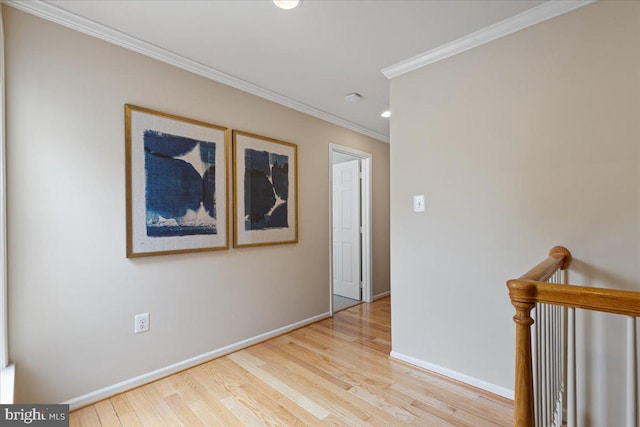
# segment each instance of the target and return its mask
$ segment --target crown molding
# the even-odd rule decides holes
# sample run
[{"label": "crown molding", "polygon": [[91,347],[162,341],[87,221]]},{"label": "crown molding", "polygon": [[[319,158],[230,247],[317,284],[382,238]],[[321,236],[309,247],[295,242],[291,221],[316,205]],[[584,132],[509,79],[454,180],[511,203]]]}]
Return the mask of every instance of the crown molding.
[{"label": "crown molding", "polygon": [[290,108],[384,142],[389,143],[389,137],[377,132],[290,98],[190,59],[108,27],[64,10],[42,0],[23,1],[17,0],[0,0],[5,4],[19,10],[100,39],[182,69]]},{"label": "crown molding", "polygon": [[524,12],[477,31],[468,35],[385,68],[381,70],[384,76],[390,79],[425,66],[431,64],[505,36],[592,3],[597,0],[551,0]]}]

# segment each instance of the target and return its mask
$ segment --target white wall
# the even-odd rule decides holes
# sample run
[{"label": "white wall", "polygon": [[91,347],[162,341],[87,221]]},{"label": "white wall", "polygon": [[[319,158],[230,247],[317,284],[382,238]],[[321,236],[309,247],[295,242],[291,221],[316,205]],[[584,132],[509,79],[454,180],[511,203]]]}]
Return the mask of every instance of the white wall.
[{"label": "white wall", "polygon": [[[374,294],[385,292],[389,287],[389,188],[389,145],[15,10],[5,6],[7,77],[8,224],[10,357],[17,362],[17,402],[54,402],[68,400],[131,378],[329,311],[328,145],[332,142],[371,152],[374,159]],[[299,144],[299,244],[247,249],[129,259],[125,258],[125,198],[124,107],[125,102]],[[135,313],[151,312],[151,332],[134,336],[132,332]]]},{"label": "white wall", "polygon": [[[514,310],[510,304],[505,284],[545,258],[552,245],[565,245],[575,256],[570,275],[571,283],[636,290],[640,289],[640,2],[599,2],[391,80],[391,193],[392,351],[420,363],[433,364],[504,389],[514,389]],[[588,316],[578,328],[596,333],[581,356],[580,371],[589,378],[578,384],[582,400],[581,425],[623,425],[620,392],[624,391],[623,354],[624,321],[611,321],[608,316]],[[413,194],[426,194],[426,213],[412,213]]]}]

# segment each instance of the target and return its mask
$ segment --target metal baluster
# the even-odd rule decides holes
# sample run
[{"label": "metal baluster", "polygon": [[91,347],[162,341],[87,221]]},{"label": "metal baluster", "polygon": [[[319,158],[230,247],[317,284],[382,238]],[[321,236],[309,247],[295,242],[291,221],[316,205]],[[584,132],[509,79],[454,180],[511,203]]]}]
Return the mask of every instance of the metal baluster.
[{"label": "metal baluster", "polygon": [[549,305],[544,303],[544,312],[545,324],[543,325],[544,329],[544,347],[543,358],[544,362],[543,379],[543,395],[544,397],[543,402],[544,422],[544,426],[547,427],[549,424],[549,365],[549,357]]},{"label": "metal baluster", "polygon": [[[551,305],[549,307],[550,314],[549,337],[550,346],[549,350],[549,373],[550,377],[549,396],[549,418],[548,425],[550,426],[554,423],[555,405],[555,337],[555,306]],[[553,276],[548,282],[553,283]]]},{"label": "metal baluster", "polygon": [[568,323],[567,330],[568,334],[567,349],[567,427],[576,427],[577,423],[576,398],[576,348],[575,325],[575,308],[571,307],[568,310]]},{"label": "metal baluster", "polygon": [[[554,307],[555,317],[554,323],[556,336],[555,343],[555,350],[554,365],[556,370],[555,377],[554,402],[554,417],[556,427],[560,427],[562,419],[562,374],[563,370],[562,345],[562,340],[563,336],[562,331],[562,309],[559,305]],[[554,283],[559,284],[560,282],[560,270],[557,270],[554,274]]]},{"label": "metal baluster", "polygon": [[557,356],[557,343],[558,339],[557,328],[557,306],[552,306],[552,316],[553,320],[552,327],[552,372],[553,376],[552,381],[552,408],[551,406],[552,414],[552,425],[555,425],[557,416],[557,375],[558,371]]},{"label": "metal baluster", "polygon": [[635,317],[627,316],[627,378],[626,393],[627,397],[626,406],[627,427],[636,427],[638,422],[637,403],[637,359],[636,328],[636,322]]},{"label": "metal baluster", "polygon": [[534,320],[534,324],[532,340],[532,357],[535,358],[533,363],[534,393],[534,406],[535,426],[540,427],[541,413],[540,388],[540,347],[539,343],[540,337],[540,305],[538,302],[532,312],[532,316]]}]

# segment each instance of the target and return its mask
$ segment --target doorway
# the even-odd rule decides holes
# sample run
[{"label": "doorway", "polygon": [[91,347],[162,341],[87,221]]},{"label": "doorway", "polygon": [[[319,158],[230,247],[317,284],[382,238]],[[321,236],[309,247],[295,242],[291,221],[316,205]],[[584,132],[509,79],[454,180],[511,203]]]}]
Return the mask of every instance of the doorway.
[{"label": "doorway", "polygon": [[331,315],[344,308],[358,304],[363,301],[372,302],[371,256],[371,154],[330,143],[329,155],[330,207],[330,305]]}]

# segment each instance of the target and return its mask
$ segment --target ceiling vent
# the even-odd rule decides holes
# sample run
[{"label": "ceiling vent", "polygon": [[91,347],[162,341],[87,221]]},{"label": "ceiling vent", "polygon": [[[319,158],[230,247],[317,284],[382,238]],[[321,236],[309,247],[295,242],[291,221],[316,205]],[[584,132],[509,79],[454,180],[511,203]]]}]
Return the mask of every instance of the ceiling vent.
[{"label": "ceiling vent", "polygon": [[351,93],[350,93],[345,96],[345,100],[349,102],[358,102],[365,98],[359,93],[353,92]]}]

